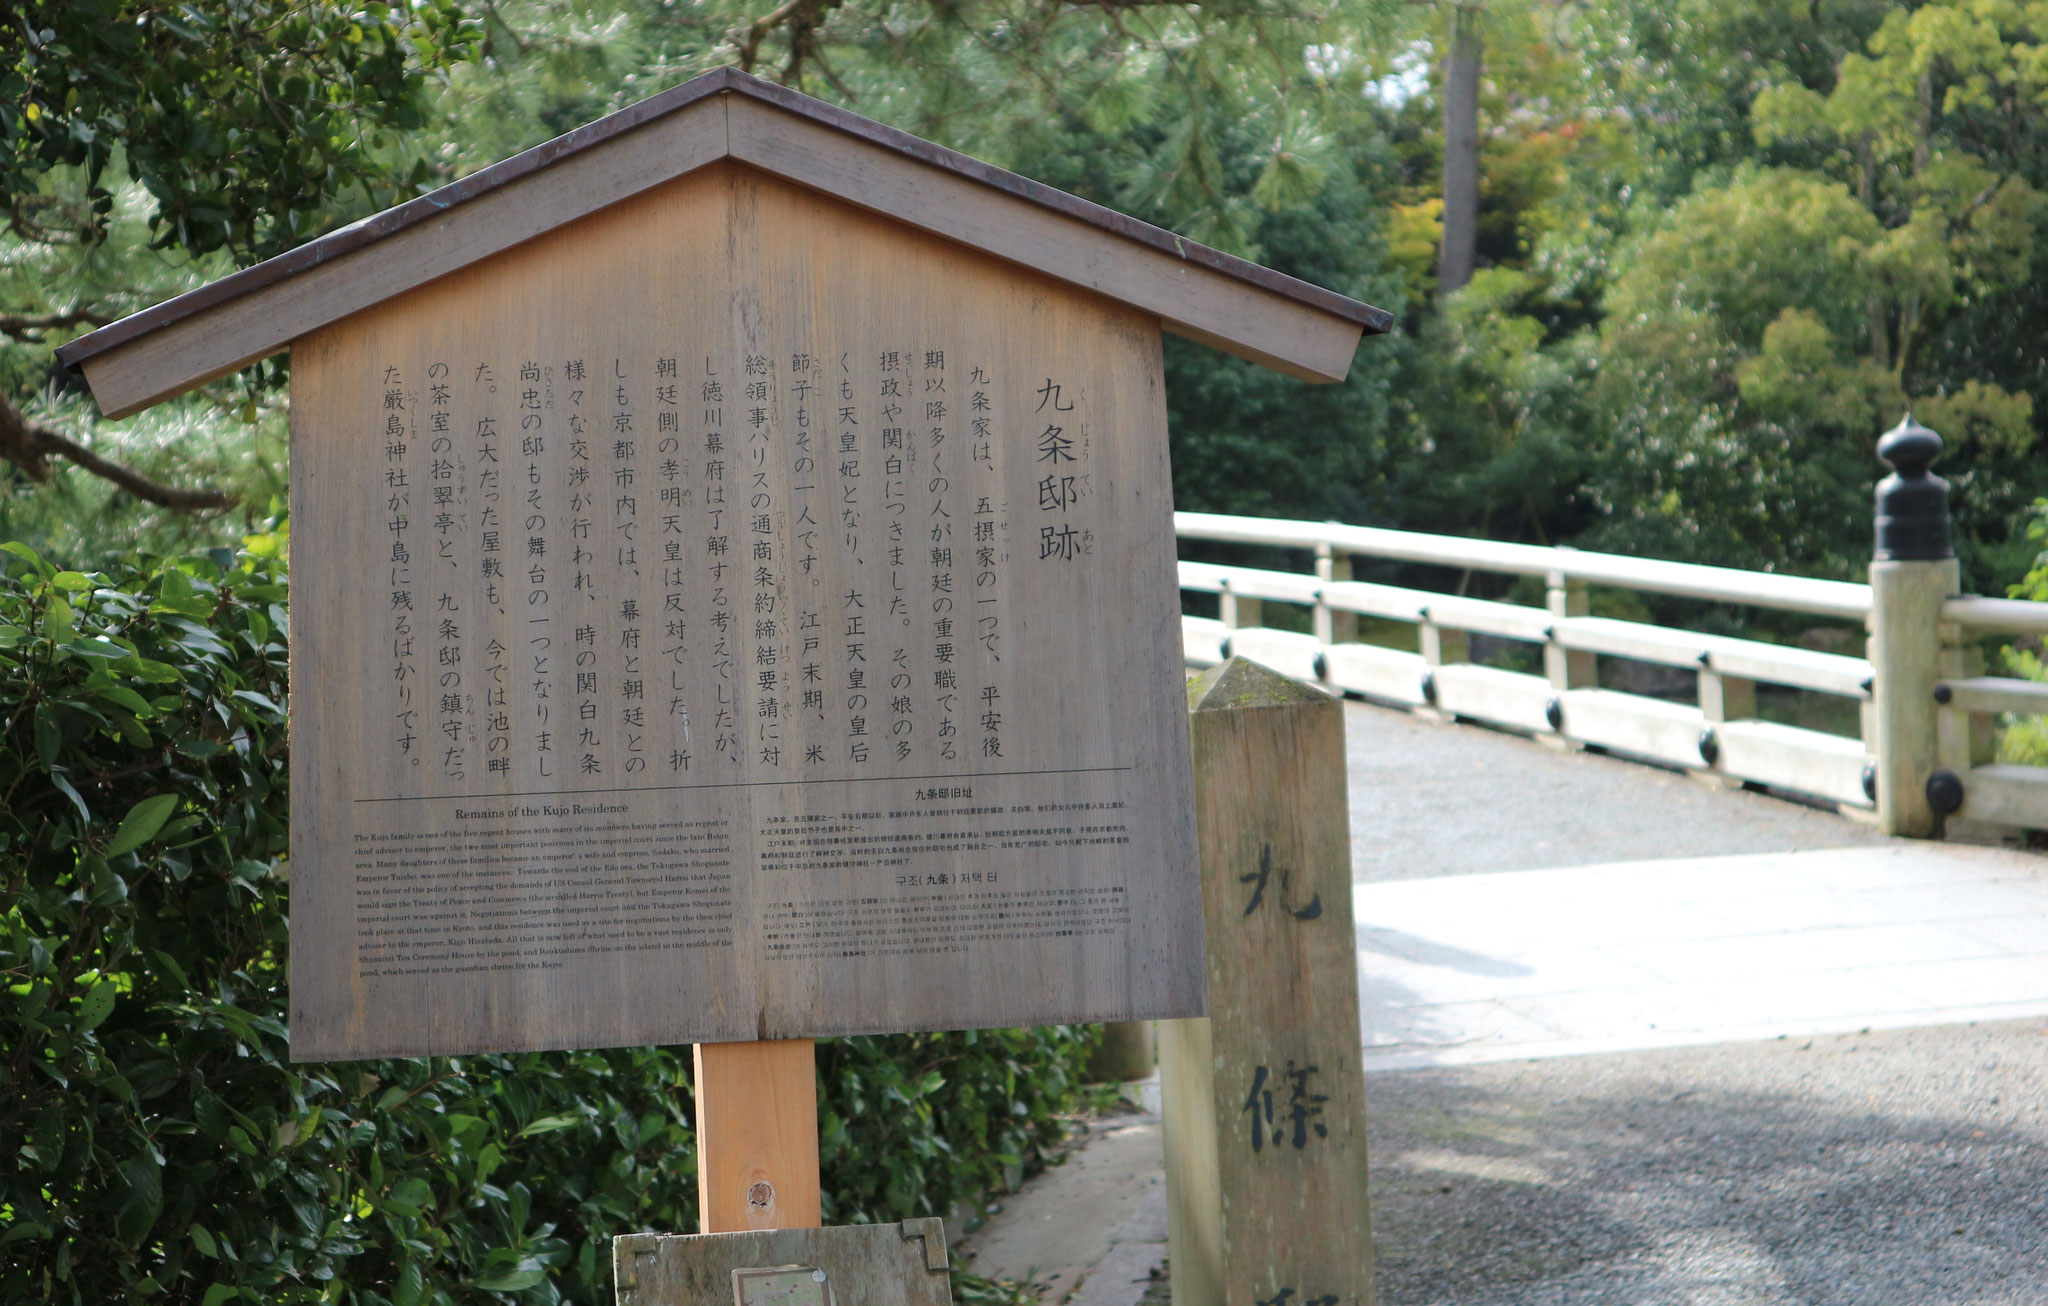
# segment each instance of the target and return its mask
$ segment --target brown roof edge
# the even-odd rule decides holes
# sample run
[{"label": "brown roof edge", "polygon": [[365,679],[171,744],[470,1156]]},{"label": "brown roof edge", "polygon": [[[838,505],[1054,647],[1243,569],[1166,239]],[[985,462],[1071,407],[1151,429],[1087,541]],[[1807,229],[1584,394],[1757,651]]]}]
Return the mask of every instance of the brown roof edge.
[{"label": "brown roof edge", "polygon": [[1385,334],[1394,324],[1394,314],[1280,272],[1200,244],[1146,222],[779,85],[729,69],[736,80],[730,89],[963,177],[1269,291],[1362,326],[1368,333]]},{"label": "brown roof edge", "polygon": [[362,248],[539,171],[563,159],[720,93],[739,93],[912,158],[1359,325],[1374,335],[1392,329],[1393,314],[1318,286],[1194,242],[1137,219],[727,66],[707,73],[430,192],[96,330],[57,349],[58,360],[69,368],[172,324],[263,289]]}]

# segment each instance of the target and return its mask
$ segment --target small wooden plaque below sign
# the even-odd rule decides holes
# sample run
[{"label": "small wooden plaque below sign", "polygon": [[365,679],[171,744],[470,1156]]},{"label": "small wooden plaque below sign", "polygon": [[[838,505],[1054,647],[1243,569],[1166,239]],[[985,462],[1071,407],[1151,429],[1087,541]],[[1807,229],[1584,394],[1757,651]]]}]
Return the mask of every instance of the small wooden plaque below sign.
[{"label": "small wooden plaque below sign", "polygon": [[686,1236],[633,1234],[613,1240],[617,1306],[843,1306],[952,1306],[943,1222],[929,1218],[887,1224]]},{"label": "small wooden plaque below sign", "polygon": [[823,1269],[807,1266],[736,1269],[732,1271],[733,1306],[835,1306],[829,1275]]}]

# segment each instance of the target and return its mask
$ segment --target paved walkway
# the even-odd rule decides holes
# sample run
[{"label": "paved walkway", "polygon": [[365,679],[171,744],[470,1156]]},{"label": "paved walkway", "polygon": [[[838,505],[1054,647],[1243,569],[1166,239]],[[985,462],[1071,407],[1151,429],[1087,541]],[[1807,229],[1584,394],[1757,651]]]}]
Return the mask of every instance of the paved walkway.
[{"label": "paved walkway", "polygon": [[1379,1070],[2048,1015],[2048,859],[2022,852],[1898,841],[1890,846],[1632,862],[1590,867],[1358,885],[1355,894],[1367,1070]]},{"label": "paved walkway", "polygon": [[[2011,850],[1883,839],[1866,823],[1615,759],[1557,753],[1524,739],[1346,704],[1363,1021],[1370,1085],[1381,1304],[1875,1302],[2048,1303],[2048,857]],[[1038,1279],[1046,1300],[1132,1306],[1145,1286],[1128,1271],[1139,1204],[1156,1188],[1161,1162],[1146,1120],[1072,1175],[1123,1199],[1124,1218],[1073,1197],[1098,1215],[1036,1242],[1025,1227],[1069,1202],[1065,1167],[1043,1177],[1005,1214],[969,1244],[976,1272],[1012,1278],[1058,1265],[1059,1280]]]}]

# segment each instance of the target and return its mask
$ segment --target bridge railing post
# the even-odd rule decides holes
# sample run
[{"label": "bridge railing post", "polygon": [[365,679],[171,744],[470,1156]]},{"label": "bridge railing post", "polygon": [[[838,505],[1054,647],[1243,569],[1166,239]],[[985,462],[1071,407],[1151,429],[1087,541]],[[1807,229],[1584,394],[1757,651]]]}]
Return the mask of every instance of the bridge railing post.
[{"label": "bridge railing post", "polygon": [[1262,601],[1255,597],[1247,597],[1236,594],[1226,585],[1219,594],[1219,617],[1225,627],[1233,630],[1260,627],[1263,620]]},{"label": "bridge railing post", "polygon": [[[1328,603],[1319,599],[1314,610],[1314,635],[1320,643],[1326,645],[1343,642],[1357,642],[1357,615],[1353,612],[1333,609]],[[1353,579],[1351,555],[1337,551],[1326,541],[1316,544],[1315,570],[1319,580],[1325,582],[1344,582]]]},{"label": "bridge railing post", "polygon": [[1698,672],[1698,700],[1703,719],[1711,725],[1754,718],[1757,714],[1756,681],[1725,675],[1703,666]]},{"label": "bridge railing post", "polygon": [[1875,757],[1875,801],[1880,829],[1889,834],[1931,838],[1941,832],[1941,816],[1929,795],[1930,779],[1942,763],[1936,683],[1965,654],[1958,634],[1952,631],[1945,658],[1941,605],[1960,589],[1960,573],[1951,542],[1947,483],[1927,470],[1943,449],[1940,437],[1908,416],[1879,440],[1877,454],[1894,471],[1877,486],[1869,652],[1873,670],[1874,736],[1865,741]]},{"label": "bridge railing post", "polygon": [[[1543,650],[1545,676],[1552,691],[1552,724],[1562,738],[1569,738],[1569,712],[1562,708],[1565,693],[1573,689],[1598,687],[1597,653],[1567,648],[1558,639],[1554,630]],[[1546,574],[1546,608],[1551,618],[1559,620],[1590,615],[1590,595],[1586,581],[1559,571]]]},{"label": "bridge railing post", "polygon": [[1446,720],[1454,719],[1452,714],[1441,707],[1436,673],[1441,668],[1469,661],[1469,635],[1466,631],[1442,625],[1434,618],[1429,607],[1423,606],[1418,627],[1418,648],[1425,668],[1422,689],[1425,705],[1416,710]]}]

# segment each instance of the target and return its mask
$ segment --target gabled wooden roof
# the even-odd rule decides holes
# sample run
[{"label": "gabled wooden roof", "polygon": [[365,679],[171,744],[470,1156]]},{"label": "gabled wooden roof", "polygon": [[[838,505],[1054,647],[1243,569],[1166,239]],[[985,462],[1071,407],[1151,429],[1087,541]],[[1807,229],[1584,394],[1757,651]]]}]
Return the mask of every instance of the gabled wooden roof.
[{"label": "gabled wooden roof", "polygon": [[728,67],[706,74],[432,192],[105,327],[60,348],[59,360],[84,371],[106,416],[120,418],[276,352],[301,335],[688,172],[729,159],[1156,314],[1168,330],[1306,380],[1341,381],[1362,333],[1388,331],[1393,315]]}]

